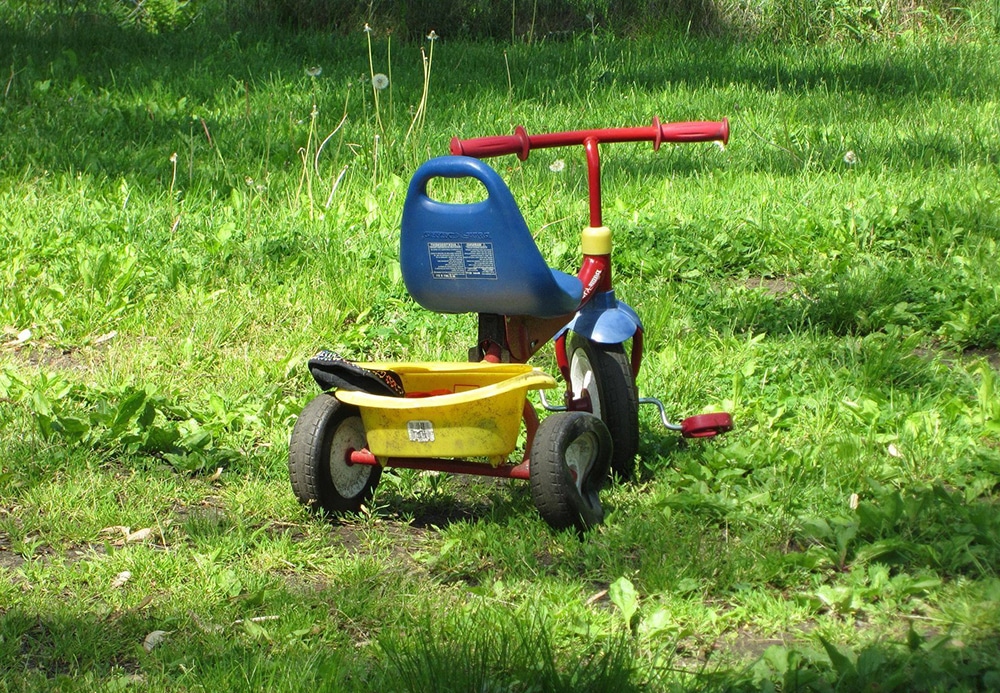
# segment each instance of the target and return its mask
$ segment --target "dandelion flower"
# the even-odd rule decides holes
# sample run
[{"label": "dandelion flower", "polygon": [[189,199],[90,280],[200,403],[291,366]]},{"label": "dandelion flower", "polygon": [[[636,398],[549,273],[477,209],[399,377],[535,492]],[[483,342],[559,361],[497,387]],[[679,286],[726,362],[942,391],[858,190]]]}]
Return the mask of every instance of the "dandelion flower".
[{"label": "dandelion flower", "polygon": [[725,149],[725,143],[720,140],[716,140],[714,143],[717,148],[724,153]]},{"label": "dandelion flower", "polygon": [[848,150],[844,155],[843,160],[845,164],[852,165],[856,164],[858,160],[857,156],[853,150]]},{"label": "dandelion flower", "polygon": [[549,169],[554,173],[560,173],[564,171],[565,167],[565,161],[562,159],[556,159],[550,164]]},{"label": "dandelion flower", "polygon": [[426,37],[429,41],[434,41],[438,39],[439,38],[435,31],[432,29]]},{"label": "dandelion flower", "polygon": [[322,72],[322,68],[319,66],[313,66],[306,69],[306,74],[310,77],[314,78],[319,76]]},{"label": "dandelion flower", "polygon": [[368,34],[372,33],[372,29],[368,23],[365,23],[364,26],[363,31]]},{"label": "dandelion flower", "polygon": [[389,79],[385,74],[381,73],[377,73],[372,76],[372,84],[375,89],[381,91],[388,87],[389,83]]}]

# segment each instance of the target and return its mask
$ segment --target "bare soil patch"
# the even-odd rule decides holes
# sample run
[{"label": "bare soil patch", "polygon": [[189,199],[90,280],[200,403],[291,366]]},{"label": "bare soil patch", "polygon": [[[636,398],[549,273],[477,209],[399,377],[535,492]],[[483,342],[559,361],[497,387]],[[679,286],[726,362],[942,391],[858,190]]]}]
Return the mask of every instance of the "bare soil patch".
[{"label": "bare soil patch", "polygon": [[13,550],[13,544],[8,534],[0,531],[0,569],[5,570],[14,570],[20,567],[24,562],[24,558]]},{"label": "bare soil patch", "polygon": [[971,349],[964,352],[963,357],[970,359],[985,359],[995,369],[1000,370],[1000,349],[993,348],[991,349]]},{"label": "bare soil patch", "polygon": [[760,289],[770,295],[778,297],[794,294],[797,290],[795,283],[785,278],[777,278],[751,277],[744,282],[746,287],[752,289]]}]

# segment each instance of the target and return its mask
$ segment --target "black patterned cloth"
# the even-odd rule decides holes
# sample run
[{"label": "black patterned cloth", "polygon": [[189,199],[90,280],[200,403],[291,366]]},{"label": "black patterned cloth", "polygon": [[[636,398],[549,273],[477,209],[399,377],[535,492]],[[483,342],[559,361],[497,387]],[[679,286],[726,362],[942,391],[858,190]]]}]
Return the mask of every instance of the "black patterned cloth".
[{"label": "black patterned cloth", "polygon": [[345,359],[333,352],[324,349],[308,361],[308,367],[314,379],[323,390],[343,389],[367,392],[371,394],[388,396],[403,397],[405,393],[400,376],[395,372],[388,370],[369,369]]}]

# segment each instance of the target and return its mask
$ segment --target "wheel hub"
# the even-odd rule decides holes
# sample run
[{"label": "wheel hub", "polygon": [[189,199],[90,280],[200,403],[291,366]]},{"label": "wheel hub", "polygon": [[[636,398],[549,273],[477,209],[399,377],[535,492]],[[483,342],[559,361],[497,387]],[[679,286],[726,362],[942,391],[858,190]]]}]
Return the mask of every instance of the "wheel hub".
[{"label": "wheel hub", "polygon": [[351,452],[365,448],[365,432],[363,423],[360,417],[352,417],[343,421],[334,434],[331,443],[329,465],[331,480],[338,493],[347,498],[353,497],[362,492],[367,482],[371,469],[365,465],[351,464],[349,458]]}]

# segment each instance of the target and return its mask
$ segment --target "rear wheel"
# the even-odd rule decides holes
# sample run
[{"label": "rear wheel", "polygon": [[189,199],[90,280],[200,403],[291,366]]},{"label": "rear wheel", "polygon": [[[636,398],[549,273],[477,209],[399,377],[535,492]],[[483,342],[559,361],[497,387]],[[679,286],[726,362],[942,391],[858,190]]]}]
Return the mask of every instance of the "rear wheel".
[{"label": "rear wheel", "polygon": [[359,511],[363,503],[370,499],[381,477],[381,465],[350,464],[349,456],[352,451],[364,449],[366,445],[365,429],[357,407],[342,403],[331,394],[324,393],[313,399],[301,412],[292,432],[289,449],[289,470],[292,489],[299,501],[313,510],[322,509],[331,514]]},{"label": "rear wheel", "polygon": [[600,523],[603,519],[603,510],[599,498],[599,492],[607,476],[613,445],[607,426],[599,418],[584,412],[561,412],[550,415],[542,421],[535,435],[530,454],[529,477],[533,500],[542,518],[554,529],[561,530],[573,527],[582,532]]},{"label": "rear wheel", "polygon": [[614,442],[614,450],[610,465],[611,472],[623,479],[631,479],[635,472],[635,458],[638,451],[638,396],[630,362],[621,344],[604,345],[592,341],[572,331],[567,340],[567,349],[572,395],[574,399],[582,398],[585,389],[589,397],[593,414],[605,422]]}]

